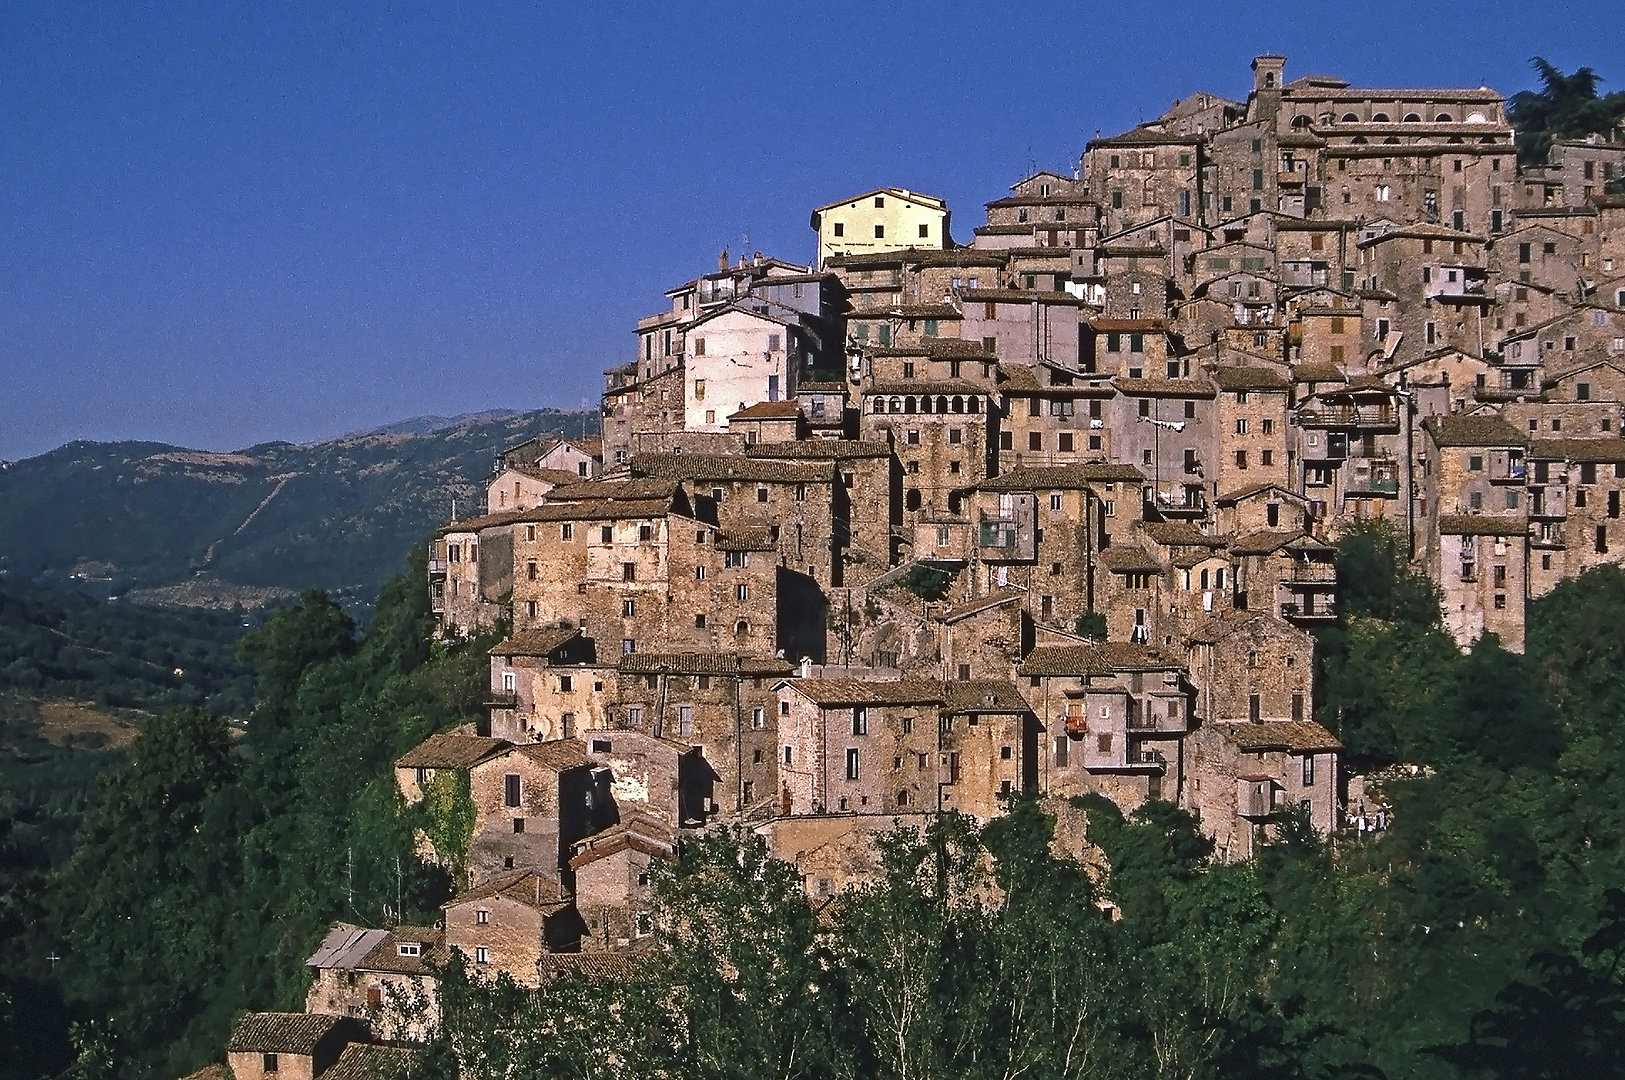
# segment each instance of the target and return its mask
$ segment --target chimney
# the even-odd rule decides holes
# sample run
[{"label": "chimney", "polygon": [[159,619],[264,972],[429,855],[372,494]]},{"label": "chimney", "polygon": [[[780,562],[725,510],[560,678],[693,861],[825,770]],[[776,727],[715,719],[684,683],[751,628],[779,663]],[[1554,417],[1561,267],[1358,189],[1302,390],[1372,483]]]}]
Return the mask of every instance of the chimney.
[{"label": "chimney", "polygon": [[801,660],[798,669],[798,677],[803,678],[810,678],[811,658],[804,656]]},{"label": "chimney", "polygon": [[753,254],[753,266],[760,266],[762,262],[762,253],[758,251]]}]

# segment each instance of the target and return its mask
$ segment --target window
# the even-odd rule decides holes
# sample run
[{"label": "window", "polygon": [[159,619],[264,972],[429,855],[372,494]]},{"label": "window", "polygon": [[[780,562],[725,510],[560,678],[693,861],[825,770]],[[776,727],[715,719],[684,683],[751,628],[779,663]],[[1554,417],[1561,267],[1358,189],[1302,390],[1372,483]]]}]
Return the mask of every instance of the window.
[{"label": "window", "polygon": [[760,730],[765,729],[765,709],[761,707],[753,707],[751,717],[751,725],[754,730]]},{"label": "window", "polygon": [[571,540],[573,536],[573,527],[571,523],[563,523],[561,526],[561,540]]},{"label": "window", "polygon": [[476,912],[476,923],[479,925],[489,925],[490,917],[490,912],[486,909],[478,909]]},{"label": "window", "polygon": [[1236,469],[1247,469],[1247,452],[1244,450],[1239,450],[1235,452],[1235,459]]},{"label": "window", "polygon": [[623,601],[623,607],[622,618],[634,618],[636,615],[636,600],[628,599]]},{"label": "window", "polygon": [[1306,754],[1303,759],[1302,766],[1302,785],[1307,787],[1313,786],[1315,782],[1315,757],[1311,754]]},{"label": "window", "polygon": [[512,818],[512,832],[515,834],[523,834],[524,830],[525,819],[521,817]]},{"label": "window", "polygon": [[695,567],[696,580],[705,580],[706,576],[706,567],[702,565]]},{"label": "window", "polygon": [[489,951],[487,947],[481,946],[476,946],[475,951],[475,962],[478,964],[484,964],[489,963]]},{"label": "window", "polygon": [[521,803],[521,778],[519,774],[510,773],[504,775],[504,806],[512,808],[519,807]]},{"label": "window", "polygon": [[885,226],[881,224],[876,224],[874,227],[874,237],[877,239],[883,239],[885,235]]},{"label": "window", "polygon": [[636,580],[636,567],[634,563],[622,563],[622,578],[623,582],[632,582]]},{"label": "window", "polygon": [[538,565],[534,560],[527,562],[527,579],[533,581],[538,580]]},{"label": "window", "polygon": [[857,748],[847,748],[845,754],[845,775],[847,780],[857,780],[859,775],[858,754]]},{"label": "window", "polygon": [[835,222],[833,225],[833,235],[836,237],[844,237],[844,223],[840,222]]},{"label": "window", "polygon": [[275,1053],[264,1053],[262,1056],[262,1071],[269,1073],[275,1073],[279,1071],[279,1066],[278,1055]]},{"label": "window", "polygon": [[1248,420],[1244,418],[1236,419],[1236,433],[1239,435],[1244,435],[1248,433]]}]

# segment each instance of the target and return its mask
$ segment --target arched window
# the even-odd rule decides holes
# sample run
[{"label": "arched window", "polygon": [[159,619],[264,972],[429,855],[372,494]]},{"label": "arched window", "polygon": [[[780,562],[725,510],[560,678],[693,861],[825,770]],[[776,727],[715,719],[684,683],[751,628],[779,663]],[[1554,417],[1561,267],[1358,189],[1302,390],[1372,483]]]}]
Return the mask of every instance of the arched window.
[{"label": "arched window", "polygon": [[1383,140],[1384,145],[1394,145],[1399,143],[1400,141],[1396,136],[1389,136]]},{"label": "arched window", "polygon": [[1360,122],[1360,119],[1358,115],[1354,113],[1347,113],[1342,116],[1342,122]]},{"label": "arched window", "polygon": [[1363,136],[1356,136],[1351,140],[1354,145],[1365,145],[1368,140]]},{"label": "arched window", "polygon": [[979,398],[973,396],[967,399],[968,403],[968,411],[973,414],[979,413]]},{"label": "arched window", "polygon": [[1389,116],[1385,113],[1379,112],[1373,115],[1370,122],[1377,123],[1385,123],[1389,122]]},{"label": "arched window", "polygon": [[1494,136],[1482,136],[1479,140],[1480,144],[1495,144],[1497,140]]},{"label": "arched window", "polygon": [[1330,126],[1334,124],[1334,114],[1330,112],[1319,113],[1318,121],[1324,126]]},{"label": "arched window", "polygon": [[916,412],[916,399],[912,396],[907,396],[904,400],[904,413],[912,415]]},{"label": "arched window", "polygon": [[949,492],[947,503],[949,513],[957,515],[961,512],[962,495],[957,492]]},{"label": "arched window", "polygon": [[951,409],[953,413],[964,413],[964,399],[956,395],[951,402]]},{"label": "arched window", "polygon": [[929,395],[920,397],[920,410],[922,413],[929,414],[932,412],[932,400]]},{"label": "arched window", "polygon": [[1291,123],[1292,128],[1301,130],[1309,128],[1313,121],[1308,115],[1302,114],[1298,114],[1292,118]]},{"label": "arched window", "polygon": [[1275,77],[1274,73],[1265,73],[1264,85],[1267,89],[1275,86]]},{"label": "arched window", "polygon": [[1460,136],[1452,135],[1447,141],[1448,144],[1461,144],[1465,141]]},{"label": "arched window", "polygon": [[1403,118],[1403,123],[1420,123],[1422,118],[1419,114],[1412,112],[1414,113],[1407,113]]},{"label": "arched window", "polygon": [[945,396],[938,396],[936,403],[936,412],[940,414],[949,412],[948,398]]},{"label": "arched window", "polygon": [[898,806],[907,806],[909,803],[909,794],[905,789],[897,793],[896,801]]},{"label": "arched window", "polygon": [[881,414],[885,412],[885,400],[878,397],[872,400],[872,412],[876,414]]},{"label": "arched window", "polygon": [[895,414],[901,413],[902,409],[901,403],[901,399],[897,397],[891,397],[889,405],[889,412]]},{"label": "arched window", "polygon": [[921,506],[921,497],[920,492],[916,489],[911,489],[907,491],[905,498],[905,506],[908,511],[918,511]]},{"label": "arched window", "polygon": [[1435,122],[1442,123],[1446,123],[1453,122],[1453,118],[1451,114],[1447,113],[1440,113],[1435,118]]}]

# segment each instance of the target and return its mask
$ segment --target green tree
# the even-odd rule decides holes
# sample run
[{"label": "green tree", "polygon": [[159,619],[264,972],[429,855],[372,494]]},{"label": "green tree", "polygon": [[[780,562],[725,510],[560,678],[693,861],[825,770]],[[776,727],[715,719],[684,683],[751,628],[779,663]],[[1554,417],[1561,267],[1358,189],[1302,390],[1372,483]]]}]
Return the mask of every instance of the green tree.
[{"label": "green tree", "polygon": [[1525,90],[1515,94],[1507,101],[1507,115],[1516,129],[1516,140],[1520,161],[1527,165],[1545,164],[1553,140],[1573,139],[1594,133],[1612,133],[1625,121],[1625,91],[1599,96],[1596,90],[1602,79],[1589,67],[1580,67],[1568,75],[1539,56],[1530,61],[1542,85],[1538,91]]}]

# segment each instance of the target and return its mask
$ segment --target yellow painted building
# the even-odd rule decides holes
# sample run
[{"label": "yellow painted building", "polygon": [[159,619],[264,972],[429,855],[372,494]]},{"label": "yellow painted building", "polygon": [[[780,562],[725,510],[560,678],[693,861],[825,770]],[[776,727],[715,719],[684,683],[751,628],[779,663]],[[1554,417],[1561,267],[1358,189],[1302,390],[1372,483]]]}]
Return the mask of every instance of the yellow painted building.
[{"label": "yellow painted building", "polygon": [[918,248],[940,249],[948,246],[949,211],[944,200],[899,188],[882,188],[813,210],[810,223],[819,235],[818,263],[821,267],[828,256],[871,253]]}]

